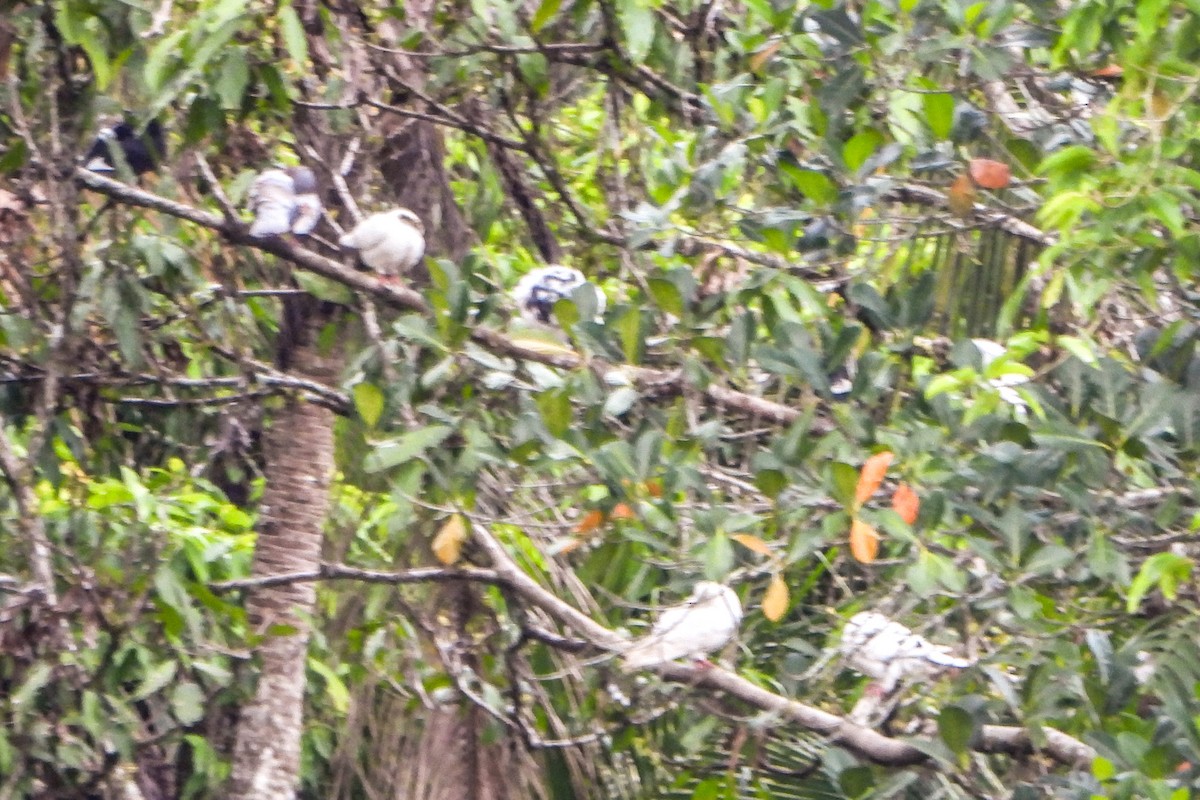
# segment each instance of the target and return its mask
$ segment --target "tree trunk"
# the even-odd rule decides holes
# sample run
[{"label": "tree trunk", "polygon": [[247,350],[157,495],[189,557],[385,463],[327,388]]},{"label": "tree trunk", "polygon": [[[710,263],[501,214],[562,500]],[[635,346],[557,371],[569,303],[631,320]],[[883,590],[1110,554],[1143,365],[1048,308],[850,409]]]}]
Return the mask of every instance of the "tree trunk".
[{"label": "tree trunk", "polygon": [[[256,695],[244,708],[238,725],[227,798],[267,798],[274,800],[294,797],[298,779],[301,735],[303,727],[306,652],[309,639],[308,619],[313,610],[316,590],[311,581],[261,588],[249,596],[247,606],[254,629],[266,636],[259,648],[261,666]],[[290,400],[263,434],[267,482],[262,501],[253,571],[254,577],[316,569],[320,563],[323,526],[330,506],[329,491],[334,455],[333,412],[296,396]],[[327,384],[337,378],[338,359],[318,353],[316,343],[305,343],[291,351],[294,375]]]}]

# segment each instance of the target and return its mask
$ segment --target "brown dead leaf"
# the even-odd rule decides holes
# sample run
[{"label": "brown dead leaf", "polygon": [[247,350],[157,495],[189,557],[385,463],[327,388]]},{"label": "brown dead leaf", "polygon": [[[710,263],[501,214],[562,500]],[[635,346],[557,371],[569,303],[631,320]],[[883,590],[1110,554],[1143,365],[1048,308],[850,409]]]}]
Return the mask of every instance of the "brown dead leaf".
[{"label": "brown dead leaf", "polygon": [[951,185],[947,193],[947,203],[949,208],[955,215],[965,218],[970,216],[974,209],[976,194],[975,187],[967,173],[959,175]]},{"label": "brown dead leaf", "polygon": [[987,189],[999,189],[1007,187],[1011,181],[1011,171],[1007,164],[994,160],[978,158],[969,160],[969,173],[976,186]]},{"label": "brown dead leaf", "polygon": [[733,534],[731,538],[753,552],[757,553],[764,556],[771,556],[772,552],[769,546],[764,540],[757,536],[750,534]]},{"label": "brown dead leaf", "polygon": [[603,523],[605,518],[603,512],[597,509],[594,509],[587,512],[580,520],[574,528],[575,534],[588,534],[597,530]]}]

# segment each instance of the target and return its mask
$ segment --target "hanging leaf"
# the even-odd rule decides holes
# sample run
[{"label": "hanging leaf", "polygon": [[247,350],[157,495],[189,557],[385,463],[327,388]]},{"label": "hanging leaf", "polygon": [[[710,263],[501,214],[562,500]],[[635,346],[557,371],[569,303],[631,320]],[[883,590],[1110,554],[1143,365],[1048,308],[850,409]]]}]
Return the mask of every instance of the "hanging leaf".
[{"label": "hanging leaf", "polygon": [[772,552],[769,546],[765,541],[758,537],[750,534],[733,534],[731,538],[753,552],[757,553],[764,556],[771,556]]},{"label": "hanging leaf", "polygon": [[879,545],[879,534],[873,527],[859,519],[855,518],[852,523],[850,534],[850,549],[854,558],[861,563],[872,563],[877,557]]},{"label": "hanging leaf", "polygon": [[968,174],[964,173],[959,175],[951,185],[947,193],[948,207],[956,215],[964,218],[970,216],[974,209],[976,194],[975,188]]},{"label": "hanging leaf", "polygon": [[443,525],[433,540],[432,547],[434,554],[443,565],[451,566],[457,562],[461,556],[461,550],[467,536],[467,528],[462,515],[453,514]]},{"label": "hanging leaf", "polygon": [[918,516],[920,503],[918,496],[912,488],[906,483],[900,483],[894,493],[892,499],[892,508],[908,526],[914,524]]},{"label": "hanging leaf", "polygon": [[597,530],[604,522],[604,513],[598,509],[594,509],[587,512],[577,524],[574,529],[575,534],[588,534]]},{"label": "hanging leaf", "polygon": [[1000,189],[1008,186],[1011,180],[1011,171],[1008,165],[998,161],[980,158],[969,160],[969,173],[971,178],[977,186],[988,189]]},{"label": "hanging leaf", "polygon": [[855,492],[855,504],[860,505],[872,496],[878,489],[894,456],[890,451],[883,451],[868,458],[864,463],[860,471]]},{"label": "hanging leaf", "polygon": [[764,596],[762,603],[762,610],[765,617],[772,622],[778,622],[786,612],[789,601],[789,593],[788,588],[781,575],[777,574],[772,577]]}]

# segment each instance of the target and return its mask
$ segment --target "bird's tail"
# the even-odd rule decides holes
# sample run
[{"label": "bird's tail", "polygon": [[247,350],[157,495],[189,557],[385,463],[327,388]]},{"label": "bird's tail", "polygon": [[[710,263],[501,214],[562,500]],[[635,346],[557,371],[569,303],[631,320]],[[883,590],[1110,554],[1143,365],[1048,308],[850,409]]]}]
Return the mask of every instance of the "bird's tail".
[{"label": "bird's tail", "polygon": [[672,657],[662,642],[650,640],[636,643],[623,653],[621,665],[622,669],[627,672],[659,665],[671,661]]},{"label": "bird's tail", "polygon": [[973,660],[955,657],[944,651],[939,650],[935,650],[928,654],[928,660],[932,663],[945,667],[963,669],[971,666],[976,662]]}]

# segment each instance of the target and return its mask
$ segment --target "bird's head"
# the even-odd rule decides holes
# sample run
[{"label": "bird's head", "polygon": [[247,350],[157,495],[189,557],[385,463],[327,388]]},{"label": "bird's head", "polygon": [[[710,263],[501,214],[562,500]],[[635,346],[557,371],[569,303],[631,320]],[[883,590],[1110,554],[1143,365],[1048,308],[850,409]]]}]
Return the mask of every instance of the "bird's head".
[{"label": "bird's head", "polygon": [[846,626],[846,633],[857,637],[868,638],[883,630],[891,621],[885,616],[877,612],[865,611],[854,615],[848,622]]},{"label": "bird's head", "polygon": [[291,178],[293,183],[294,190],[296,194],[307,194],[317,192],[318,187],[315,174],[312,169],[302,166],[288,167],[286,171]]},{"label": "bird's head", "polygon": [[394,209],[390,212],[396,219],[415,228],[420,233],[424,235],[425,231],[423,223],[416,213],[409,209],[401,207]]}]

